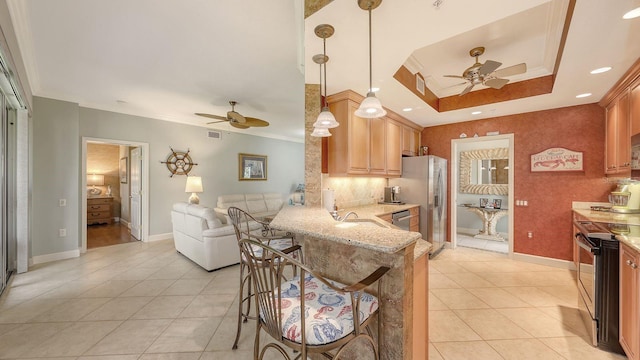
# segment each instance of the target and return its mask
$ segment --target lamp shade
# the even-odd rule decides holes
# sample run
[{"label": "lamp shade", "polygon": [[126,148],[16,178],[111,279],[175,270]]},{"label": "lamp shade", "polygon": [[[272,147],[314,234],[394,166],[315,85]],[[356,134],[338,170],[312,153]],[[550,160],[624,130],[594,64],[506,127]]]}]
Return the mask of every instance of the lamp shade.
[{"label": "lamp shade", "polygon": [[386,112],[383,108],[380,101],[377,98],[373,92],[369,92],[366,97],[361,103],[359,108],[355,111],[355,115],[362,118],[378,118],[386,115]]},{"label": "lamp shade", "polygon": [[104,175],[90,174],[92,175],[87,175],[87,186],[104,186]]},{"label": "lamp shade", "polygon": [[314,128],[325,128],[325,129],[338,127],[339,125],[334,116],[330,111],[328,107],[324,106],[315,123],[313,124]]},{"label": "lamp shade", "polygon": [[195,193],[199,193],[203,192],[203,187],[201,179],[201,177],[197,176],[188,176],[187,179],[186,183],[185,192],[190,193],[188,192]]},{"label": "lamp shade", "polygon": [[327,128],[318,128],[316,127],[310,135],[314,137],[327,137],[331,136],[331,134]]}]

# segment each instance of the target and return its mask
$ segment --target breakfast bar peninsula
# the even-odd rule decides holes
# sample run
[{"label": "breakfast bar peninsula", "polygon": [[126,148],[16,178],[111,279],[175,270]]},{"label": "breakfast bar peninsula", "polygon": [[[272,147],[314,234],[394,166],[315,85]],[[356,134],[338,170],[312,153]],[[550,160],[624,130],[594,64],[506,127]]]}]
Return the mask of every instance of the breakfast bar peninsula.
[{"label": "breakfast bar peninsula", "polygon": [[[271,227],[295,233],[297,241],[302,245],[305,263],[315,270],[332,279],[345,283],[352,283],[360,280],[380,266],[385,266],[391,269],[381,278],[380,303],[381,319],[379,339],[380,359],[386,360],[411,359],[427,359],[428,333],[427,304],[428,294],[428,252],[431,244],[423,240],[420,233],[401,230],[377,217],[398,210],[397,207],[371,205],[354,209],[360,217],[337,222],[326,209],[297,206],[284,207],[271,222]],[[371,355],[365,344],[356,344],[347,358],[354,359],[368,359]],[[371,288],[367,291],[377,292],[377,288]],[[362,352],[357,348],[362,345]]]}]

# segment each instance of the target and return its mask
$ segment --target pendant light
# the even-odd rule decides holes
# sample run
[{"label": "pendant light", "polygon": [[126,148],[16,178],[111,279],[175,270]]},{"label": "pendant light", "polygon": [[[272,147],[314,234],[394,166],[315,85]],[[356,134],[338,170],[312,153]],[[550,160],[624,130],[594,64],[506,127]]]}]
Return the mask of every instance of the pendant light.
[{"label": "pendant light", "polygon": [[364,118],[378,118],[386,115],[386,112],[372,90],[372,65],[371,16],[371,11],[376,8],[381,4],[382,0],[358,0],[358,4],[361,9],[368,11],[369,19],[369,89],[366,97],[361,103],[359,108],[355,111],[355,115]]},{"label": "pendant light", "polygon": [[[319,65],[320,71],[320,89],[321,111],[315,123],[313,124],[314,130],[310,136],[323,137],[332,136],[328,129],[337,127],[339,125],[334,116],[330,111],[326,102],[326,64],[330,58],[326,54],[326,39],[334,34],[334,28],[328,24],[319,24],[314,31],[317,36],[323,39],[323,54],[318,54],[313,57],[313,61]],[[324,97],[322,87],[323,77],[324,73]]]}]

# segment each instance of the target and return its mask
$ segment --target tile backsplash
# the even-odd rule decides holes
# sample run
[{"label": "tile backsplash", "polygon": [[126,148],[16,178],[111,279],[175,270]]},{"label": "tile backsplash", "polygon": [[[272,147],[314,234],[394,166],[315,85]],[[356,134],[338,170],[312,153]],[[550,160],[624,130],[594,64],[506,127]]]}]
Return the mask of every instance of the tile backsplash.
[{"label": "tile backsplash", "polygon": [[384,198],[384,188],[388,183],[387,178],[349,177],[330,177],[326,174],[322,174],[322,189],[330,189],[334,190],[336,203],[339,209],[341,208],[365,205],[376,203]]}]

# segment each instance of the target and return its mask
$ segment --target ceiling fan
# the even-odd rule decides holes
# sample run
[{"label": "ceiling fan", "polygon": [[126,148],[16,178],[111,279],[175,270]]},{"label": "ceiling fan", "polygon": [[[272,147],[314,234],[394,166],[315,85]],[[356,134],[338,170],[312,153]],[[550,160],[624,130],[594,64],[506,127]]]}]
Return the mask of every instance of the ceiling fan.
[{"label": "ceiling fan", "polygon": [[526,72],[526,64],[523,63],[497,70],[503,64],[496,61],[488,60],[483,64],[478,61],[478,57],[484,53],[485,47],[475,47],[469,51],[470,56],[475,58],[475,64],[465,70],[461,76],[455,75],[443,75],[446,77],[460,78],[466,81],[458,85],[468,84],[466,88],[458,95],[462,96],[470,92],[474,86],[481,84],[496,89],[500,89],[510,81],[502,77],[506,77],[524,73]]},{"label": "ceiling fan", "polygon": [[228,101],[232,108],[232,110],[227,112],[226,117],[217,115],[202,113],[195,113],[195,115],[219,120],[217,121],[209,122],[206,124],[212,124],[224,122],[226,121],[230,123],[231,126],[241,129],[246,129],[252,127],[264,127],[269,126],[269,122],[259,119],[250,117],[246,117],[235,111],[235,105],[238,103],[235,101]]}]

